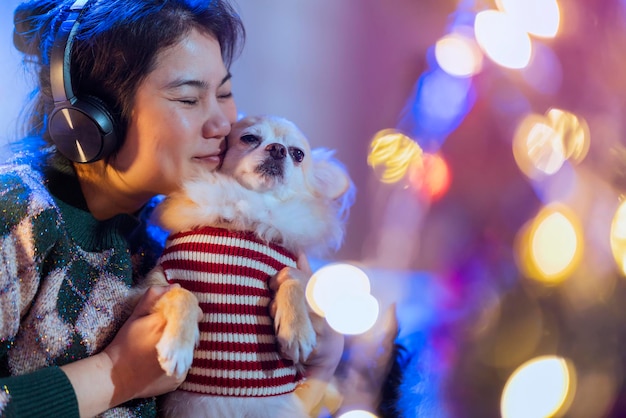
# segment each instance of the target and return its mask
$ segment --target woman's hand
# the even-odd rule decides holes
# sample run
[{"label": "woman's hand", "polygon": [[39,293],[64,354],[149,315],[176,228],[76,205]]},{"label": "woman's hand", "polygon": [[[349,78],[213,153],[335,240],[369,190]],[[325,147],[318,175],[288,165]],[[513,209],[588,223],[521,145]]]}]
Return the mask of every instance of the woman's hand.
[{"label": "woman's hand", "polygon": [[158,361],[156,346],[162,335],[167,320],[160,314],[152,313],[152,309],[156,302],[169,290],[180,285],[175,284],[170,286],[154,286],[149,288],[137,305],[129,318],[109,346],[104,349],[104,353],[109,357],[113,366],[112,377],[116,390],[114,398],[118,398],[123,402],[131,399],[155,396],[175,390],[184,380],[186,374],[178,379],[166,375]]},{"label": "woman's hand", "polygon": [[126,322],[109,345],[100,353],[89,358],[72,363],[62,367],[73,385],[78,401],[81,416],[92,416],[132,399],[155,396],[175,390],[182,382],[186,376],[178,378],[167,376],[158,362],[156,346],[162,335],[166,320],[162,315],[152,312],[152,308],[158,299],[169,290],[172,286],[153,286],[147,290]]},{"label": "woman's hand", "polygon": [[[316,333],[317,341],[315,349],[304,363],[306,380],[296,388],[296,393],[309,413],[314,410],[323,399],[328,384],[331,380],[342,356],[344,345],[344,337],[332,329],[324,318],[319,316],[311,310],[311,320]],[[304,254],[300,254],[297,263],[298,269],[286,268],[282,270],[270,280],[270,286],[274,291],[287,280],[300,280],[304,286],[312,274],[307,258]],[[270,312],[273,317],[276,311],[275,304],[270,303]]]}]

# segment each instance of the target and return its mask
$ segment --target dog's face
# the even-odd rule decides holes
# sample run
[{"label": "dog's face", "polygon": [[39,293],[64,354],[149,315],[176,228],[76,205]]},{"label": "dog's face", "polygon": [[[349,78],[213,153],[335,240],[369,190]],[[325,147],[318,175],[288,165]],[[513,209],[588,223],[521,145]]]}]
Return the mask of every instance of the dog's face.
[{"label": "dog's face", "polygon": [[306,187],[305,175],[311,168],[311,149],[307,139],[295,125],[287,120],[272,116],[243,118],[235,124],[227,139],[228,148],[221,167],[219,171],[232,176],[241,184],[248,189],[259,191],[278,190],[283,189],[298,190]]}]

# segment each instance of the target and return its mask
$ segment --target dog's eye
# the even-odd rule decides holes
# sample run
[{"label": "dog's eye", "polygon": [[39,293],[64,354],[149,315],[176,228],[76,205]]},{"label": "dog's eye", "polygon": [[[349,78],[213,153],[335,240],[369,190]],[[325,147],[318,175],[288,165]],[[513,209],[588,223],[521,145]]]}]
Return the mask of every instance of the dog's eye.
[{"label": "dog's eye", "polygon": [[261,142],[261,140],[258,136],[251,134],[247,134],[240,137],[241,141],[247,144],[253,144],[257,143],[257,144]]},{"label": "dog's eye", "polygon": [[289,152],[293,160],[297,163],[298,163],[302,162],[305,156],[305,154],[302,150],[297,148],[291,147],[290,149],[289,147]]}]

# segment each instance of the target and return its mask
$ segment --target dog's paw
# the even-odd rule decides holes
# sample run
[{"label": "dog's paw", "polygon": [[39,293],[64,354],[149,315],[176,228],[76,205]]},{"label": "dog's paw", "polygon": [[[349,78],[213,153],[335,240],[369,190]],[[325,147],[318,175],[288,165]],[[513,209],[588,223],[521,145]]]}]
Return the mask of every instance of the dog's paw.
[{"label": "dog's paw", "polygon": [[302,363],[307,359],[315,347],[316,343],[316,336],[312,326],[306,326],[295,331],[286,331],[287,327],[280,328],[277,333],[277,337],[281,353],[284,357],[296,363]]},{"label": "dog's paw", "polygon": [[173,376],[180,379],[189,369],[193,360],[194,344],[184,343],[178,342],[173,339],[171,335],[166,335],[164,334],[158,343],[156,347],[158,355],[158,359],[161,366],[168,376]]},{"label": "dog's paw", "polygon": [[281,354],[286,358],[291,360],[295,363],[301,363],[305,361],[314,349],[316,344],[316,334],[310,319],[303,293],[299,283],[294,283],[292,287],[289,283],[284,283],[279,290],[276,296],[277,308],[276,315],[274,321],[275,330]]},{"label": "dog's paw", "polygon": [[174,288],[161,297],[155,305],[154,311],[161,313],[167,321],[160,340],[156,346],[159,363],[167,375],[181,378],[189,369],[193,359],[194,349],[199,341],[199,330],[198,321],[202,316],[202,311],[195,296],[187,290],[180,288]]}]

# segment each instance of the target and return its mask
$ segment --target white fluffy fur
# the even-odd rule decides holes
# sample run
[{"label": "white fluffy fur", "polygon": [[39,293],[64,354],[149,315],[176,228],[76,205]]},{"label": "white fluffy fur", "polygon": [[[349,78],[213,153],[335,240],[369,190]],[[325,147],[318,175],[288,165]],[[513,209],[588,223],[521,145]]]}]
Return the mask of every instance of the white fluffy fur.
[{"label": "white fluffy fur", "polygon": [[[332,152],[324,149],[311,150],[308,141],[294,124],[282,118],[265,116],[244,118],[236,124],[228,138],[228,149],[219,172],[207,172],[187,181],[180,191],[169,196],[157,207],[155,214],[159,224],[172,233],[209,225],[254,232],[265,241],[279,243],[293,252],[320,255],[338,248],[342,243],[348,208],[352,203],[354,188],[343,166],[333,158]],[[295,394],[258,398],[216,397],[178,391],[166,397],[164,407],[166,416],[177,417],[307,417]],[[304,284],[297,284],[302,286],[302,292],[283,284],[274,298],[279,308],[275,318],[275,326],[281,347],[296,363],[305,359],[314,347],[315,333],[309,319],[303,290]],[[286,152],[284,159],[270,158],[269,147],[278,147]],[[181,345],[168,340],[159,352],[168,353],[168,344],[172,346]],[[295,157],[300,150],[305,157],[299,163]],[[272,168],[263,171],[263,166]]]}]

